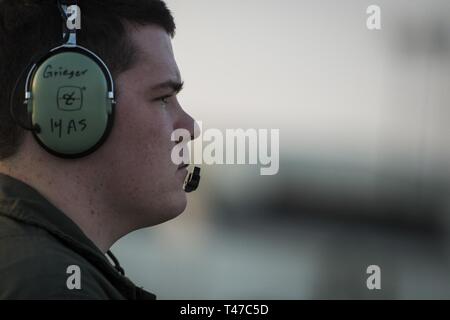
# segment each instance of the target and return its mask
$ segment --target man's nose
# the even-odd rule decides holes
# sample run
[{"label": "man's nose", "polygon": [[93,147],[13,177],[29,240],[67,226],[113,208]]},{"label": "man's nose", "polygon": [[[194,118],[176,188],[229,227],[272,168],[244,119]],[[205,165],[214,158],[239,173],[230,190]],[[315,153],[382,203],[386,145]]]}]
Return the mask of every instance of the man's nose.
[{"label": "man's nose", "polygon": [[191,140],[193,140],[197,139],[200,135],[200,127],[199,125],[187,112],[180,108],[181,109],[181,113],[176,127],[177,129],[182,128],[188,130],[190,134],[191,138]]}]

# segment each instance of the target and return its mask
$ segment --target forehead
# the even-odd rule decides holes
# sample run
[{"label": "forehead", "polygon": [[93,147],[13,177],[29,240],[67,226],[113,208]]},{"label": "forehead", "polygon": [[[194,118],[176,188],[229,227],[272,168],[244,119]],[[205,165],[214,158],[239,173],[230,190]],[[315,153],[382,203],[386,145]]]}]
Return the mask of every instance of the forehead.
[{"label": "forehead", "polygon": [[136,71],[146,75],[146,78],[158,81],[171,79],[175,80],[180,78],[179,70],[175,60],[170,36],[167,33],[163,28],[152,25],[147,26],[129,27],[129,36],[137,50],[136,55],[136,61],[134,67]]}]

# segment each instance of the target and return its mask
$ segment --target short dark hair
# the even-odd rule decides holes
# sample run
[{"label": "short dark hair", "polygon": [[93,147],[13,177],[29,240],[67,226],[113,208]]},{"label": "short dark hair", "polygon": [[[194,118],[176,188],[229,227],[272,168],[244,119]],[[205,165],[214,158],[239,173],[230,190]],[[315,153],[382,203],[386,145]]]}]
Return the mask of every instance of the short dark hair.
[{"label": "short dark hair", "polygon": [[[9,103],[10,96],[17,81],[23,71],[30,63],[38,52],[44,53],[62,42],[63,24],[56,0],[0,0],[0,160],[10,157],[16,153],[24,135],[24,131],[11,119]],[[77,40],[79,44],[88,48],[100,56],[109,67],[114,77],[132,67],[136,56],[136,48],[127,35],[126,24],[137,25],[156,25],[163,28],[172,38],[175,32],[175,24],[172,14],[163,1],[157,0],[78,0],[82,15],[81,28],[78,32]],[[14,107],[20,108],[19,116],[24,119],[25,111],[22,103],[24,98],[23,94],[24,82],[22,78],[14,97]]]}]

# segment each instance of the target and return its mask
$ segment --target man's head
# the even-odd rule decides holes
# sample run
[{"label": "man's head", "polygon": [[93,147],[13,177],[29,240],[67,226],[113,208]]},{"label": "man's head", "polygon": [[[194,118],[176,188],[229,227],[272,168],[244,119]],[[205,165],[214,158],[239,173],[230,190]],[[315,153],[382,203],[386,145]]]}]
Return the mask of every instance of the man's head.
[{"label": "man's head", "polygon": [[[81,29],[78,33],[78,43],[98,54],[110,68],[118,90],[115,122],[109,138],[100,149],[87,157],[76,160],[59,159],[47,153],[37,145],[30,133],[18,128],[9,115],[9,96],[19,75],[37,53],[45,52],[61,42],[62,23],[55,1],[12,0],[0,2],[0,122],[0,168],[35,186],[63,209],[70,210],[66,201],[88,202],[79,206],[79,210],[89,210],[92,215],[109,214],[110,223],[120,224],[123,230],[116,233],[156,224],[171,219],[183,211],[186,205],[186,198],[181,186],[187,171],[179,169],[171,160],[171,152],[175,143],[171,141],[171,135],[174,130],[182,128],[189,130],[194,137],[194,120],[184,112],[177,100],[176,95],[182,87],[180,73],[174,58],[171,42],[175,27],[172,15],[163,2],[158,0],[78,0],[82,14]],[[19,89],[15,96],[15,107],[20,109],[23,91]],[[67,180],[67,190],[60,184]]]}]

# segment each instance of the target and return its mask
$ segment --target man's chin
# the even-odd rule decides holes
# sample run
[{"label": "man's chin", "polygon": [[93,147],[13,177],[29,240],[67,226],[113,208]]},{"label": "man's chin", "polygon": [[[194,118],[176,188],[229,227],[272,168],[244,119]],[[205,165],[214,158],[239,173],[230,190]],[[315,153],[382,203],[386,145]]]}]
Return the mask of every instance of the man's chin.
[{"label": "man's chin", "polygon": [[152,216],[153,224],[151,225],[158,225],[176,218],[184,212],[187,206],[187,198],[185,192],[183,192],[175,195],[167,204],[163,206],[165,209],[160,209],[158,214]]},{"label": "man's chin", "polygon": [[175,198],[169,207],[172,208],[167,212],[170,212],[168,221],[169,220],[170,220],[177,217],[182,214],[185,210],[187,206],[187,199],[186,194],[183,190],[182,193],[177,194]]}]

